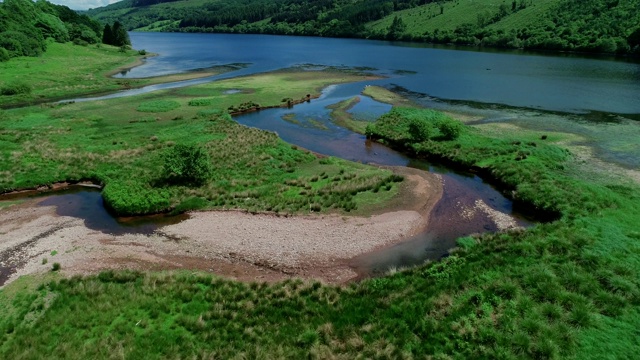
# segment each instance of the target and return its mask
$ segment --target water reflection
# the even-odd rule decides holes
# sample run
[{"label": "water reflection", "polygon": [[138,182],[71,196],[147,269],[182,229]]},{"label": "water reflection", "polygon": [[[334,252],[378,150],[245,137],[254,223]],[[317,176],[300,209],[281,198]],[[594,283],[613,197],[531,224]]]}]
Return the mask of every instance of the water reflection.
[{"label": "water reflection", "polygon": [[188,215],[173,216],[159,215],[135,217],[115,217],[110,213],[106,209],[99,189],[83,187],[75,187],[70,189],[57,192],[51,196],[48,196],[38,203],[39,206],[55,206],[57,215],[73,217],[83,219],[86,227],[93,230],[116,235],[121,235],[126,233],[151,234],[157,229],[162,226],[177,223],[187,218]]}]

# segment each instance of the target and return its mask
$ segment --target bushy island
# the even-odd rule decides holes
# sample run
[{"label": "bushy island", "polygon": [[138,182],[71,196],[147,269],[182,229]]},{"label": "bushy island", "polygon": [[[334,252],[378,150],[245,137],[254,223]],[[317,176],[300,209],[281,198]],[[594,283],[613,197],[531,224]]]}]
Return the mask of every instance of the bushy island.
[{"label": "bushy island", "polygon": [[[0,320],[0,355],[10,358],[36,358],[53,353],[62,358],[322,358],[581,358],[630,357],[638,352],[636,328],[640,325],[640,270],[639,193],[636,184],[608,184],[595,179],[587,182],[572,175],[572,154],[553,144],[554,133],[543,136],[533,131],[493,137],[433,110],[396,108],[366,129],[369,136],[418,155],[435,158],[481,171],[510,188],[516,199],[557,215],[557,220],[528,229],[459,239],[459,248],[446,259],[382,277],[340,287],[295,279],[275,284],[236,282],[194,272],[148,273],[125,271],[44,282],[22,278],[0,293],[2,316]],[[240,140],[234,132],[222,136],[216,130],[221,124],[234,129],[229,120],[219,114],[204,114],[188,121],[203,127],[195,142],[230,139],[248,141],[275,141],[269,148],[288,159],[269,165],[271,160],[235,153],[248,146],[235,147],[233,157],[257,162],[258,167],[283,175],[298,162],[313,161],[312,156],[292,149],[267,133],[258,131]],[[221,170],[229,166],[220,153]],[[265,209],[266,203],[255,202],[256,209]],[[154,148],[159,140],[151,140],[147,148]],[[237,201],[222,195],[219,201]]]}]

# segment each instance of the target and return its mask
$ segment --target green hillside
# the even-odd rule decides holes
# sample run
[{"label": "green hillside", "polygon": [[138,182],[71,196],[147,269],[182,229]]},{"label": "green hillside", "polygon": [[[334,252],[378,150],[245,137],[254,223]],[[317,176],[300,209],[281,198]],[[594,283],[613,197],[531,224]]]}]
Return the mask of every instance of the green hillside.
[{"label": "green hillside", "polygon": [[444,1],[422,0],[289,0],[243,0],[239,1],[221,0],[168,1],[156,0],[125,0],[107,7],[90,10],[87,14],[103,22],[121,21],[129,30],[152,31],[256,33],[336,37],[354,37],[495,47],[609,53],[640,53],[640,0],[452,0]]},{"label": "green hillside", "polygon": [[0,3],[0,62],[7,61],[11,58],[23,56],[38,56],[45,52],[49,42],[63,43],[71,41],[78,45],[86,45],[100,42],[100,36],[102,32],[102,26],[96,21],[85,15],[80,15],[66,6],[56,5],[42,0],[34,2],[27,0],[6,0]]},{"label": "green hillside", "polygon": [[[545,19],[552,9],[564,0],[537,0],[529,6],[519,9],[516,5],[516,11],[510,12],[513,3],[508,0],[460,0],[443,3],[442,5],[434,3],[397,12],[382,19],[369,23],[366,28],[385,35],[395,16],[401,18],[406,25],[406,34],[417,38],[428,32],[432,33],[436,31],[453,31],[466,25],[481,26],[496,30],[501,29],[505,31],[535,26]],[[507,6],[508,14],[495,23],[489,24],[490,20],[499,12],[502,5]]]}]

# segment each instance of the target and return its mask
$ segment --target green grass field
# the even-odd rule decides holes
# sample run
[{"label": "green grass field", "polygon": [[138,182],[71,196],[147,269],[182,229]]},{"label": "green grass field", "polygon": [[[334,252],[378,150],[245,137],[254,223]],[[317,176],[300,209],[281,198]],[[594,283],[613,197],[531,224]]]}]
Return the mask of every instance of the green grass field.
[{"label": "green grass field", "polygon": [[80,46],[71,44],[49,43],[47,51],[39,57],[26,57],[16,58],[0,63],[0,87],[18,82],[28,84],[32,90],[28,95],[0,96],[0,106],[4,106],[51,98],[60,98],[89,93],[119,90],[126,86],[126,80],[117,80],[108,78],[106,74],[118,66],[134,65],[139,54],[135,51],[120,52],[119,48],[107,45],[100,45]]},{"label": "green grass field", "polygon": [[83,95],[103,93],[161,83],[183,80],[212,75],[234,70],[234,67],[224,66],[187,73],[140,79],[124,79],[112,78],[108,75],[116,73],[121,69],[137,65],[143,56],[133,49],[122,52],[119,48],[102,44],[98,45],[80,46],[70,43],[62,44],[53,42],[48,44],[48,50],[39,57],[27,57],[15,58],[5,62],[0,62],[0,89],[18,84],[24,84],[30,89],[30,93],[7,96],[0,94],[0,108],[66,99]]},{"label": "green grass field", "polygon": [[[260,102],[264,106],[280,104],[283,98],[302,98],[309,94],[315,94],[327,84],[361,80],[361,76],[338,72],[314,72],[292,71],[241,78],[134,97],[82,103],[47,105],[3,111],[0,129],[0,191],[30,188],[62,181],[92,180],[105,186],[103,194],[107,203],[118,213],[127,215],[160,212],[176,208],[181,211],[197,208],[242,209],[252,211],[298,212],[323,211],[334,209],[349,211],[368,207],[365,192],[383,190],[382,198],[390,198],[397,192],[396,177],[389,171],[331,158],[320,159],[285,143],[272,133],[238,125],[226,114],[226,109],[247,102]],[[170,184],[162,175],[165,153],[177,144],[202,146],[210,157],[214,173],[205,183],[195,187],[185,184]],[[224,94],[229,89],[241,90],[235,94]]]}]

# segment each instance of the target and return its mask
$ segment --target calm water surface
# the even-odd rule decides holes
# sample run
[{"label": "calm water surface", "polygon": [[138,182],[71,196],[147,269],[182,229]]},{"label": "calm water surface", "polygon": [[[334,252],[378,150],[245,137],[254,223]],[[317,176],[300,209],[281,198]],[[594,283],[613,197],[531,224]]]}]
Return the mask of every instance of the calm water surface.
[{"label": "calm water surface", "polygon": [[[574,112],[598,111],[625,114],[640,114],[640,64],[636,62],[562,56],[524,55],[505,52],[484,52],[442,49],[419,45],[366,40],[255,35],[155,33],[130,33],[133,47],[161,54],[161,56],[149,58],[145,66],[134,68],[123,76],[130,77],[147,77],[233,63],[249,63],[250,67],[212,78],[223,78],[268,71],[304,64],[372,68],[391,77],[380,84],[400,86],[411,91],[442,99],[462,100],[557,111]],[[194,82],[210,81],[201,79]]]}]

